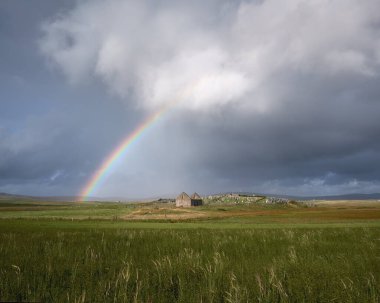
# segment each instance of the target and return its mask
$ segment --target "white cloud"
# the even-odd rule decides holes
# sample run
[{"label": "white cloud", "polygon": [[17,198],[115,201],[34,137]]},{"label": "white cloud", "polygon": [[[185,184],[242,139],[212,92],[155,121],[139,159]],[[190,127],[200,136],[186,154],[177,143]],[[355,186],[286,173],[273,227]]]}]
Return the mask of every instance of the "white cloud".
[{"label": "white cloud", "polygon": [[[75,83],[94,76],[100,78],[112,92],[124,98],[133,94],[140,106],[156,108],[181,96],[181,106],[198,110],[235,102],[246,103],[251,108],[268,110],[282,98],[272,91],[281,79],[273,80],[273,75],[289,72],[309,73],[332,76],[342,74],[352,74],[365,77],[377,75],[379,71],[379,59],[380,31],[378,26],[380,19],[377,0],[358,1],[354,0],[318,0],[309,1],[303,0],[244,2],[227,10],[218,1],[208,5],[197,2],[191,5],[166,2],[149,6],[147,1],[134,1],[110,0],[79,2],[72,11],[47,22],[43,26],[44,34],[40,44],[42,52],[61,69],[71,82]],[[219,16],[210,21],[210,16]]]},{"label": "white cloud", "polygon": [[142,71],[141,77],[144,98],[149,105],[158,106],[172,100],[179,101],[180,105],[197,109],[201,109],[208,106],[223,104],[238,100],[249,88],[249,80],[245,77],[243,73],[228,66],[229,62],[228,54],[220,49],[208,49],[200,51],[193,51],[183,52],[168,62],[150,67]]}]

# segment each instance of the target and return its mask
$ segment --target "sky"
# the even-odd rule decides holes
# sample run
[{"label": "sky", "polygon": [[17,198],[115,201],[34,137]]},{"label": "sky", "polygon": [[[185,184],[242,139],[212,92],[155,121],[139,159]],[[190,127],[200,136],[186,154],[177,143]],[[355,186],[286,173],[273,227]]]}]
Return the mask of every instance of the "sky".
[{"label": "sky", "polygon": [[139,0],[67,0],[1,0],[0,5],[0,192],[46,196],[78,195],[114,149],[148,117],[171,104],[158,119],[147,128],[91,194],[97,197],[122,197],[127,199],[172,196],[184,191],[206,194],[234,191],[297,195],[325,195],[380,192],[380,12],[378,0],[254,0],[250,1],[216,0],[161,0],[157,1]]}]

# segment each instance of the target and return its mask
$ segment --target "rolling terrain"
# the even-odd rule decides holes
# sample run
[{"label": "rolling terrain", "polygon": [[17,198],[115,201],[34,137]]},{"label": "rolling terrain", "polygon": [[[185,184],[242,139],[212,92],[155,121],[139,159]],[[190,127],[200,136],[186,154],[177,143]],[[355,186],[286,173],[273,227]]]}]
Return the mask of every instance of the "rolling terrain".
[{"label": "rolling terrain", "polygon": [[225,223],[248,224],[315,224],[348,223],[378,224],[380,219],[380,202],[376,200],[324,200],[309,202],[302,202],[290,201],[285,204],[266,204],[266,198],[262,196],[239,196],[219,195],[206,197],[204,201],[205,205],[200,207],[184,208],[177,208],[172,200],[164,200],[149,202],[121,203],[109,202],[69,202],[43,201],[14,197],[6,199],[0,199],[0,219],[67,220],[71,221],[78,220],[108,220],[126,222],[142,221],[149,222],[173,222],[182,223],[191,222],[221,224]]},{"label": "rolling terrain", "polygon": [[301,202],[291,201],[279,204],[266,204],[266,197],[220,195],[207,197],[204,206],[191,208],[176,208],[172,200],[162,200],[148,203],[72,202],[42,201],[17,197],[10,197],[0,200],[0,301],[63,302],[379,302],[380,298],[380,202],[373,200],[325,201]]}]

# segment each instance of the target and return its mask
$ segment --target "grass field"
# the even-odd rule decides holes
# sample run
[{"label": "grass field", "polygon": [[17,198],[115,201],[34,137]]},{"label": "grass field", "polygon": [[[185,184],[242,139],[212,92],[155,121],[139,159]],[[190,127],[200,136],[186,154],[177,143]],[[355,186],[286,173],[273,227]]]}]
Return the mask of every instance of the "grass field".
[{"label": "grass field", "polygon": [[171,203],[142,203],[138,204],[100,203],[65,203],[11,200],[2,200],[0,206],[0,301],[65,302],[380,302],[380,204],[374,201],[338,202],[317,201],[313,207],[252,204],[243,205],[230,203],[176,210]]}]

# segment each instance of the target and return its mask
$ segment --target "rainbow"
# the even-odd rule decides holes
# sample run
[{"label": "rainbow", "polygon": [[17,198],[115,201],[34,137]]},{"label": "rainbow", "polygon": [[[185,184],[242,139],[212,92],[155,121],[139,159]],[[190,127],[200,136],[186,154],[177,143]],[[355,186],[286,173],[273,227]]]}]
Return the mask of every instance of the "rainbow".
[{"label": "rainbow", "polygon": [[170,102],[165,103],[163,107],[154,112],[150,115],[131,133],[121,141],[121,142],[104,160],[101,165],[91,177],[80,193],[78,198],[82,201],[86,201],[91,194],[99,187],[114,168],[117,162],[124,157],[129,147],[141,137],[143,133],[147,130],[166,112],[173,107],[180,101],[184,99],[197,85],[204,81],[208,81],[210,78],[203,76],[196,81],[181,92],[177,98]]},{"label": "rainbow", "polygon": [[97,170],[92,176],[86,185],[82,190],[79,197],[81,201],[86,201],[87,197],[92,194],[95,190],[105,179],[114,168],[115,164],[121,159],[123,158],[127,151],[129,146],[130,146],[139,139],[144,132],[151,126],[171,107],[169,103],[157,111],[153,113],[149,116],[136,128],[125,138],[122,141],[106,158],[101,165]]}]

